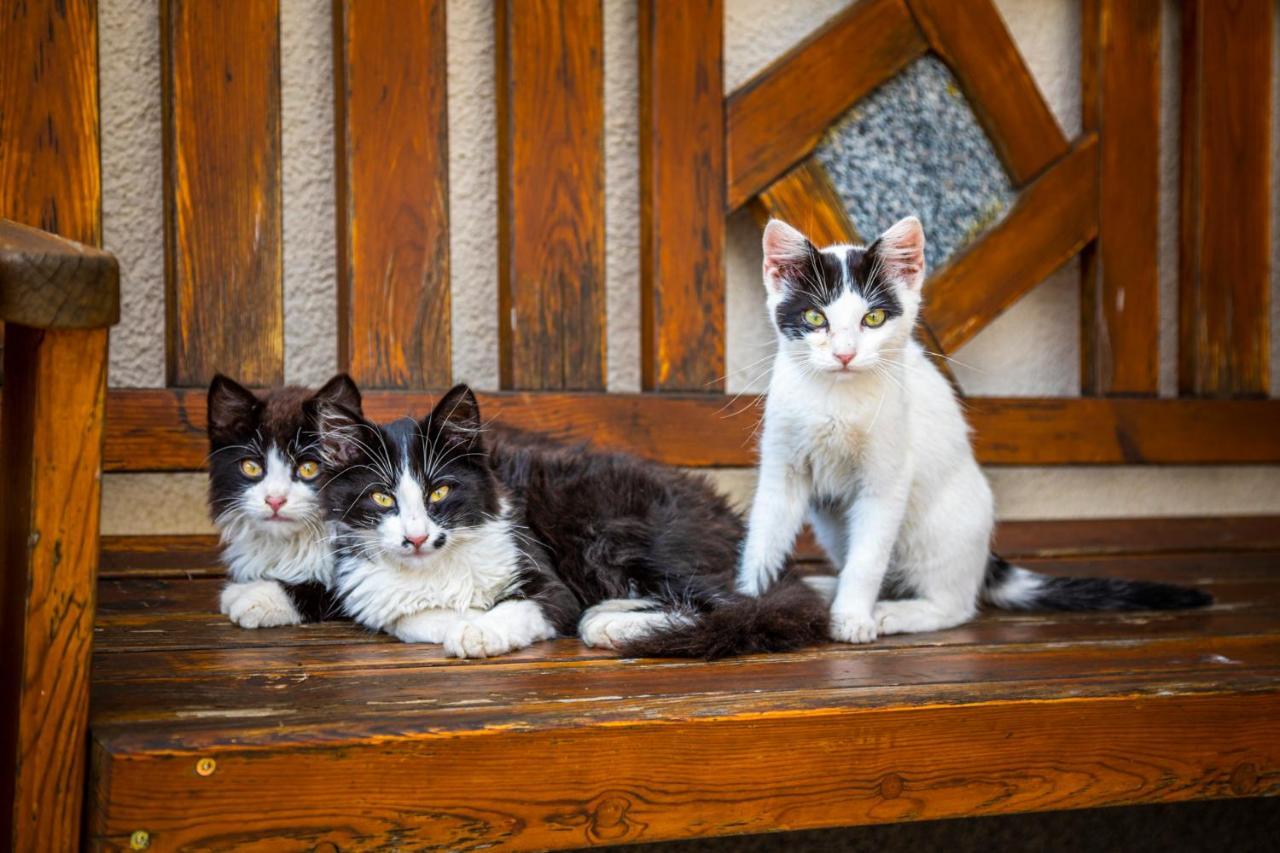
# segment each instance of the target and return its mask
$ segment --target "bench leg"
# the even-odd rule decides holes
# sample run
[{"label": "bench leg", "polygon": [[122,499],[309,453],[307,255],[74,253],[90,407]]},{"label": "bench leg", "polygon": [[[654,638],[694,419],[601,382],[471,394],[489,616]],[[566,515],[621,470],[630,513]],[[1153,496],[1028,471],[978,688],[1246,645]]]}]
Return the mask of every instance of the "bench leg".
[{"label": "bench leg", "polygon": [[90,659],[99,545],[100,482],[108,339],[107,329],[43,331],[10,324],[5,329],[3,419],[0,430],[0,653],[4,658],[0,686],[0,848],[25,851],[78,849],[81,833],[80,816],[85,784]]}]

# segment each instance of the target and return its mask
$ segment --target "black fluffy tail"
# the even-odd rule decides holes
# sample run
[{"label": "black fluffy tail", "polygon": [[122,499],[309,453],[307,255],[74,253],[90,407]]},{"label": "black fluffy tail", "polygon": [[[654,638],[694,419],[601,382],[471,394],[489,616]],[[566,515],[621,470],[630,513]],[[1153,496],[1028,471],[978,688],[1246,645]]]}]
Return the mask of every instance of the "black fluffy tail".
[{"label": "black fluffy tail", "polygon": [[983,592],[984,600],[999,608],[1013,610],[1104,611],[1161,610],[1189,609],[1206,606],[1212,603],[1212,596],[1198,589],[1155,582],[1102,578],[1081,578],[1044,575],[1010,564],[994,553],[989,559]]},{"label": "black fluffy tail", "polygon": [[826,641],[829,637],[829,605],[815,590],[796,577],[787,576],[758,598],[736,595],[713,609],[624,645],[619,651],[627,657],[676,657],[714,659],[744,654],[788,651]]}]

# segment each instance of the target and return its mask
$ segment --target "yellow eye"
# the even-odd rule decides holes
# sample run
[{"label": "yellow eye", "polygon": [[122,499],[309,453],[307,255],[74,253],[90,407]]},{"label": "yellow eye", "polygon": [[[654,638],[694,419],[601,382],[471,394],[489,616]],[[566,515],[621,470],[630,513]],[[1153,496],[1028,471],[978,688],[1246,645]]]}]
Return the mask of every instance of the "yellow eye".
[{"label": "yellow eye", "polygon": [[262,475],[263,469],[261,465],[256,461],[252,459],[243,459],[240,464],[240,469],[245,476],[256,479]]},{"label": "yellow eye", "polygon": [[312,480],[319,474],[320,468],[317,462],[308,460],[300,464],[297,468],[297,475],[304,480]]},{"label": "yellow eye", "polygon": [[376,492],[376,491],[371,494],[372,501],[379,506],[385,508],[389,508],[393,506],[395,502],[394,498],[382,492]]},{"label": "yellow eye", "polygon": [[870,328],[880,327],[886,320],[886,315],[884,309],[873,309],[866,314],[863,319],[863,324]]},{"label": "yellow eye", "polygon": [[450,487],[447,485],[439,485],[430,495],[428,500],[432,503],[437,503],[443,500],[450,492]]},{"label": "yellow eye", "polygon": [[809,325],[815,328],[820,328],[826,324],[826,319],[822,312],[815,309],[809,309],[804,312],[803,317],[804,321]]}]

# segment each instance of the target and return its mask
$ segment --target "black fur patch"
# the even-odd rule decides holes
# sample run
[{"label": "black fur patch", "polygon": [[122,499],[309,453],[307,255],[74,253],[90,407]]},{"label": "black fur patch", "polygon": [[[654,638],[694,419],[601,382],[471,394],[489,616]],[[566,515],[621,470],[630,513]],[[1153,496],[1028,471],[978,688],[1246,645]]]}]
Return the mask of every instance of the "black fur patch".
[{"label": "black fur patch", "polygon": [[894,291],[894,285],[879,274],[876,254],[878,242],[867,248],[850,247],[841,254],[821,251],[806,240],[804,257],[781,268],[780,272],[787,283],[787,291],[775,311],[778,328],[788,338],[799,339],[814,330],[802,317],[810,309],[823,310],[844,292],[846,282],[868,302],[869,309],[880,308],[890,318],[901,315],[902,307]]}]

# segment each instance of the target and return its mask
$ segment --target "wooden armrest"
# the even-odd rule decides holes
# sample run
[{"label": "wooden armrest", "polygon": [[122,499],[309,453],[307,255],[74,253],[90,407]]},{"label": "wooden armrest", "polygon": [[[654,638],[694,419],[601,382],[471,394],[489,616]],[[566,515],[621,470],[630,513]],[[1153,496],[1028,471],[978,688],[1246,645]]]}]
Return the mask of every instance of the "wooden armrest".
[{"label": "wooden armrest", "polygon": [[119,300],[118,265],[114,256],[108,252],[5,219],[0,219],[0,320],[40,329],[80,329],[109,327],[119,320]]}]

